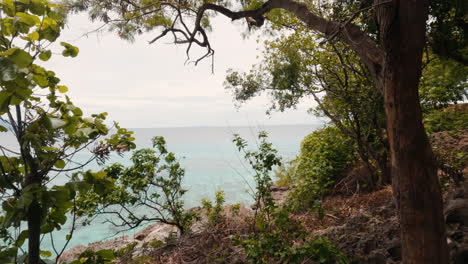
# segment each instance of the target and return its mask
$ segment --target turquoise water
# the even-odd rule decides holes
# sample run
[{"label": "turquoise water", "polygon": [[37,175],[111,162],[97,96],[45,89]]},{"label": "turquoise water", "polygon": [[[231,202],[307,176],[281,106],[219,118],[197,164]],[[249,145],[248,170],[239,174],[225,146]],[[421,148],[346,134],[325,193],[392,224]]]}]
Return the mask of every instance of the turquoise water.
[{"label": "turquoise water", "polygon": [[[175,153],[179,159],[186,172],[183,184],[188,190],[185,197],[185,203],[188,208],[199,205],[202,198],[213,198],[215,191],[221,190],[225,192],[227,203],[243,203],[248,205],[252,202],[248,187],[253,184],[252,171],[232,142],[233,134],[238,133],[249,142],[252,149],[256,149],[256,137],[259,131],[268,131],[270,141],[285,161],[291,159],[298,155],[301,139],[321,125],[319,124],[312,124],[310,125],[253,127],[201,127],[179,128],[151,128],[134,129],[137,147],[142,148],[150,147],[152,136],[165,136],[168,150]],[[119,230],[95,220],[92,225],[83,227],[79,226],[70,242],[69,247],[81,244],[86,244],[104,239],[110,238]],[[66,227],[62,230],[54,233],[55,246],[59,247],[65,243],[64,237],[68,232]],[[121,157],[114,157],[109,163],[115,162],[128,163],[128,155]],[[13,145],[12,138],[1,137],[0,144]],[[84,160],[89,156],[85,152],[76,156],[76,160]],[[43,240],[44,248],[50,247],[50,240],[46,238]],[[95,170],[99,167],[93,163],[90,168]],[[125,234],[132,235],[139,230],[134,230]],[[60,178],[58,182],[65,180]]]}]

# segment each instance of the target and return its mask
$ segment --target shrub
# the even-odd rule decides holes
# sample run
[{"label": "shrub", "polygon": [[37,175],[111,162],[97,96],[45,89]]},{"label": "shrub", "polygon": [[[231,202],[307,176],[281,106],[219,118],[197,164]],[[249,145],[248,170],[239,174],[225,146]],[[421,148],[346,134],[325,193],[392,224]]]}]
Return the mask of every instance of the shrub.
[{"label": "shrub", "polygon": [[424,116],[424,125],[426,130],[428,134],[432,134],[437,132],[446,131],[462,130],[468,128],[468,111],[463,109],[463,107],[459,107],[463,110],[461,111],[455,111],[451,108],[449,108],[434,110]]},{"label": "shrub", "polygon": [[70,263],[71,264],[109,264],[113,262],[116,256],[115,255],[113,251],[109,249],[105,249],[97,251],[87,250],[80,254],[78,258]]},{"label": "shrub", "polygon": [[[141,149],[133,152],[131,159],[132,164],[128,166],[117,163],[107,167],[101,176],[109,181],[100,189],[81,193],[77,200],[78,206],[82,209],[81,214],[98,215],[111,215],[109,222],[118,227],[135,228],[145,223],[152,222],[160,222],[176,226],[181,233],[188,232],[195,217],[193,213],[185,210],[183,196],[186,191],[181,184],[185,171],[177,160],[174,153],[168,151],[163,137],[152,138],[153,148]],[[101,191],[105,186],[107,191]]]},{"label": "shrub", "polygon": [[293,186],[296,179],[295,177],[297,168],[297,159],[294,159],[280,166],[274,171],[275,177],[276,178],[275,185],[281,187],[288,187]]},{"label": "shrub", "polygon": [[297,164],[294,177],[298,186],[292,191],[289,201],[289,205],[295,210],[309,208],[313,206],[315,200],[325,194],[347,167],[351,163],[355,160],[355,148],[352,139],[344,135],[335,126],[330,126],[315,131],[304,138],[301,144],[301,150],[300,154],[296,160]]},{"label": "shrub", "polygon": [[325,264],[344,264],[349,263],[348,258],[325,237],[321,237],[307,241],[302,247],[296,249],[296,255],[301,256],[309,256],[310,258],[318,263]]},{"label": "shrub", "polygon": [[215,194],[215,202],[214,206],[213,204],[210,200],[206,199],[202,199],[202,207],[208,219],[208,225],[215,225],[219,223],[223,220],[223,206],[225,201],[224,192],[225,191],[217,191]]},{"label": "shrub", "polygon": [[346,257],[327,240],[323,239],[312,240],[305,243],[301,243],[308,235],[299,222],[290,218],[288,207],[280,207],[273,202],[270,189],[272,182],[269,175],[275,166],[280,165],[280,158],[276,156],[277,151],[266,140],[266,133],[260,133],[259,138],[260,142],[258,151],[252,151],[246,150],[247,143],[237,135],[234,141],[240,150],[248,161],[255,172],[256,188],[255,198],[257,203],[253,220],[253,231],[244,238],[237,237],[237,242],[245,251],[247,260],[251,263],[301,263],[308,259],[312,259],[321,263],[338,263],[342,264],[347,263]]}]

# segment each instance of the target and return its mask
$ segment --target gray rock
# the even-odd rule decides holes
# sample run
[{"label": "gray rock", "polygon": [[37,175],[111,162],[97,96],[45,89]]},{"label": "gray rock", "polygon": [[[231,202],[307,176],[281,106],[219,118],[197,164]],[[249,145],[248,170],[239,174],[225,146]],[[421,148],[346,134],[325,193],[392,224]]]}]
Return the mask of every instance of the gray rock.
[{"label": "gray rock", "polygon": [[468,226],[468,199],[455,199],[449,201],[446,207],[444,215],[445,215],[445,219],[446,223],[459,223]]}]

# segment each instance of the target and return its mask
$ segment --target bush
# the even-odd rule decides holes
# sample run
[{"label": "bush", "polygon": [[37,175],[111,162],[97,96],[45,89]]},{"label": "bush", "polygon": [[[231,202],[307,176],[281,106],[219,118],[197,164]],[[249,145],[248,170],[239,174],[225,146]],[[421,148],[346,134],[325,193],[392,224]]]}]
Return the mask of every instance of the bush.
[{"label": "bush", "polygon": [[301,151],[295,162],[297,163],[294,177],[297,184],[296,188],[292,191],[289,203],[294,210],[310,208],[315,204],[315,200],[325,194],[347,167],[351,163],[355,160],[355,147],[352,139],[344,135],[335,126],[330,126],[315,131],[304,138],[301,144]]},{"label": "bush", "polygon": [[[183,187],[182,182],[185,172],[176,158],[174,153],[170,152],[166,149],[166,143],[163,137],[152,138],[153,148],[141,149],[134,151],[130,159],[133,163],[128,166],[116,163],[106,168],[98,178],[108,179],[100,188],[93,189],[80,193],[77,202],[80,209],[79,213],[83,215],[111,215],[112,217],[107,220],[116,227],[126,227],[132,229],[149,222],[160,222],[176,226],[181,233],[188,232],[195,218],[193,213],[185,210],[183,198],[186,191]],[[87,177],[88,172],[84,172],[84,177]]]},{"label": "bush", "polygon": [[[460,110],[458,112],[454,107],[442,109],[434,110],[424,116],[424,125],[426,130],[428,134],[432,134],[437,132],[446,131],[462,130],[468,128],[468,110],[463,109],[468,107],[460,107]],[[463,104],[459,106],[464,106]]]},{"label": "bush", "polygon": [[256,190],[255,197],[257,202],[253,220],[253,231],[243,238],[237,237],[237,243],[244,249],[248,263],[301,263],[308,259],[311,259],[320,263],[337,263],[344,264],[348,262],[345,256],[325,239],[317,239],[306,242],[302,242],[307,238],[308,234],[299,222],[289,217],[290,212],[288,207],[280,207],[274,203],[271,194],[271,188],[272,182],[269,175],[274,166],[281,166],[280,159],[276,154],[278,152],[266,140],[266,133],[259,133],[259,140],[260,142],[258,151],[250,151],[246,149],[247,145],[246,141],[240,138],[237,134],[234,140],[239,150],[244,153],[245,160],[246,158],[255,172]]},{"label": "bush", "polygon": [[213,204],[210,200],[206,199],[202,199],[202,207],[207,217],[208,225],[215,225],[219,223],[223,220],[224,216],[223,215],[224,208],[223,208],[225,200],[224,193],[224,191],[217,191],[215,194],[215,202],[213,206]]},{"label": "bush", "polygon": [[297,159],[294,159],[280,166],[274,171],[275,177],[276,178],[275,185],[281,187],[289,187],[293,186],[296,179],[295,177],[297,168]]}]

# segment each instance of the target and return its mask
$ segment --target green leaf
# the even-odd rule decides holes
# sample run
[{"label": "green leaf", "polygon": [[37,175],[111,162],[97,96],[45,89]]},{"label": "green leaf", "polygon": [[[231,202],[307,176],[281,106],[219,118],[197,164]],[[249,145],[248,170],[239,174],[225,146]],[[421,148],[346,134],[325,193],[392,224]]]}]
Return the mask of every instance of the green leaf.
[{"label": "green leaf", "polygon": [[30,5],[29,8],[31,12],[32,13],[40,16],[43,15],[46,10],[47,1],[36,0],[32,0]]},{"label": "green leaf", "polygon": [[104,250],[100,250],[96,252],[96,256],[97,255],[107,260],[110,260],[114,258],[114,254],[113,250],[107,249],[102,249]]},{"label": "green leaf", "polygon": [[41,59],[43,61],[48,61],[50,58],[52,54],[53,53],[49,50],[42,52],[39,54],[39,59]]},{"label": "green leaf", "polygon": [[[26,188],[22,193],[17,202],[16,207],[16,208],[21,209],[23,209],[28,208],[32,201],[33,201],[34,197],[33,191],[31,190],[26,191]],[[32,189],[32,188],[33,187],[29,188]]]},{"label": "green leaf", "polygon": [[1,125],[0,126],[0,132],[6,132],[9,130],[7,128]]},{"label": "green leaf", "polygon": [[57,148],[49,147],[46,146],[42,147],[43,150],[48,151],[59,151],[59,149]]},{"label": "green leaf", "polygon": [[50,258],[52,255],[53,254],[49,251],[42,251],[41,249],[40,253],[41,257],[46,258]]},{"label": "green leaf", "polygon": [[19,21],[32,27],[33,26],[40,23],[40,19],[37,16],[24,13],[20,12],[18,12],[14,15],[19,18],[20,18]]},{"label": "green leaf", "polygon": [[61,93],[66,93],[68,91],[68,87],[63,85],[58,85],[60,86],[57,86],[58,91]]},{"label": "green leaf", "polygon": [[17,247],[21,247],[24,243],[27,238],[28,238],[29,234],[28,230],[23,230],[18,237],[15,244]]},{"label": "green leaf", "polygon": [[12,61],[20,68],[24,68],[28,66],[32,63],[33,59],[31,55],[25,51],[20,49],[16,49],[12,54],[7,57]]},{"label": "green leaf", "polygon": [[39,38],[39,33],[35,31],[35,32],[30,33],[28,36],[31,41],[37,41]]},{"label": "green leaf", "polygon": [[60,169],[64,168],[66,164],[65,165],[65,161],[61,160],[57,160],[59,161],[56,161],[54,165],[55,167]]},{"label": "green leaf", "polygon": [[18,96],[12,95],[10,99],[10,104],[13,105],[19,105],[23,100],[19,97]]},{"label": "green leaf", "polygon": [[41,228],[41,233],[45,234],[48,233],[52,232],[54,230],[54,226],[51,224],[48,223],[44,224]]},{"label": "green leaf", "polygon": [[79,108],[77,107],[72,110],[72,111],[75,116],[82,116],[83,114],[82,110]]},{"label": "green leaf", "polygon": [[76,47],[72,45],[65,42],[61,42],[60,44],[65,47],[65,49],[62,53],[63,56],[68,57],[76,57],[78,55],[79,51],[80,50]]},{"label": "green leaf", "polygon": [[10,81],[16,79],[17,75],[17,72],[18,68],[16,64],[4,58],[0,58],[0,79],[3,81]]},{"label": "green leaf", "polygon": [[2,3],[2,10],[9,16],[14,16],[15,12],[15,8],[14,1],[12,0],[3,0]]},{"label": "green leaf", "polygon": [[38,85],[43,88],[47,87],[47,86],[49,83],[47,79],[44,75],[36,74],[34,74],[33,77],[34,82]]}]

